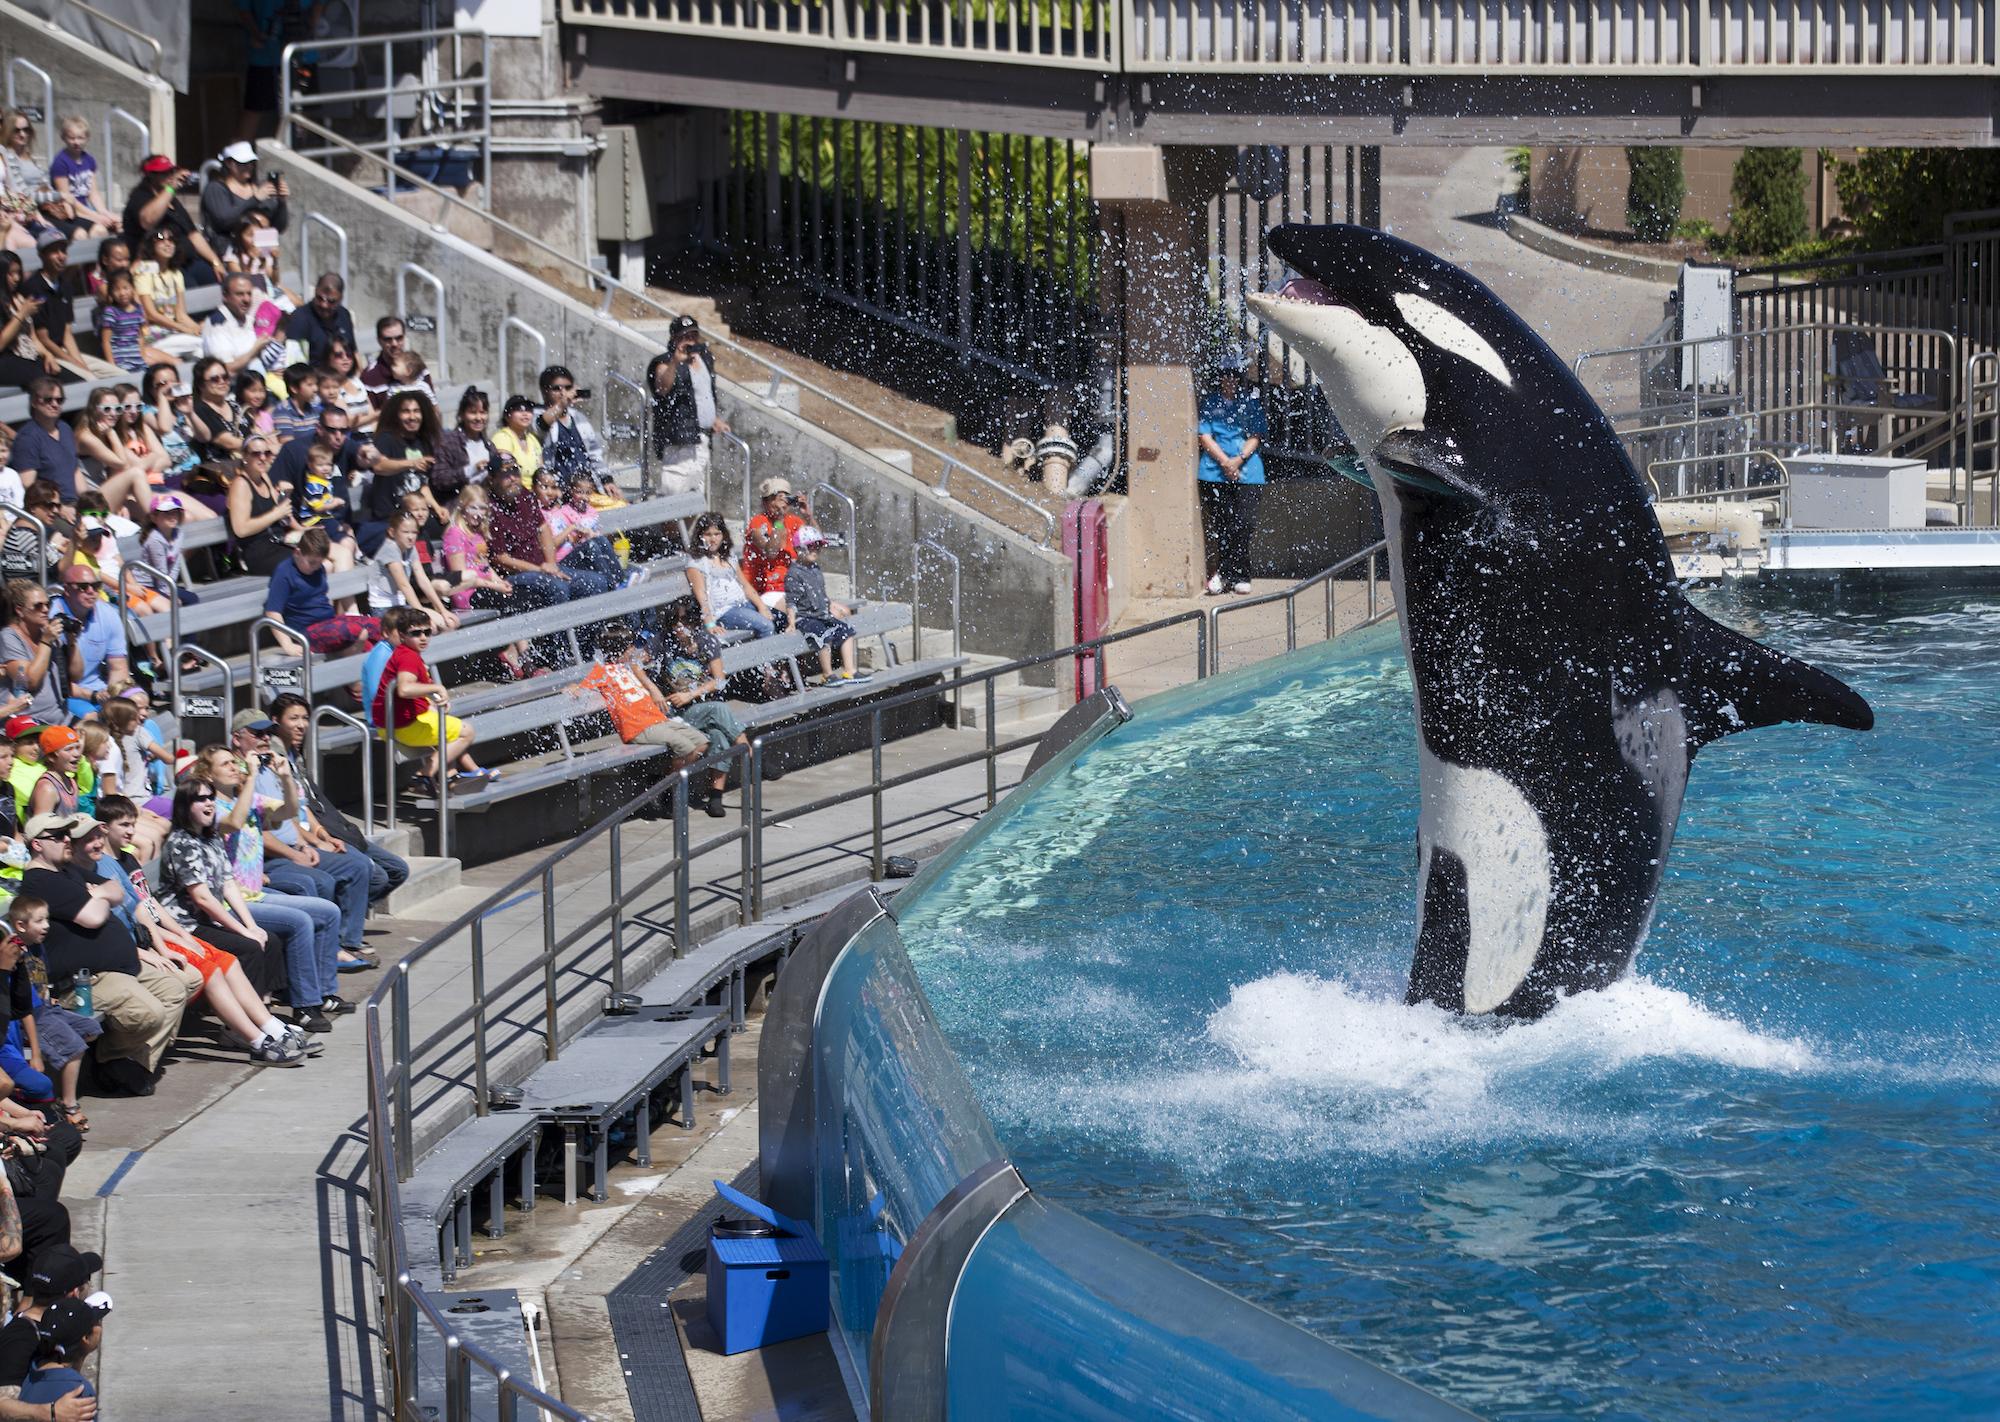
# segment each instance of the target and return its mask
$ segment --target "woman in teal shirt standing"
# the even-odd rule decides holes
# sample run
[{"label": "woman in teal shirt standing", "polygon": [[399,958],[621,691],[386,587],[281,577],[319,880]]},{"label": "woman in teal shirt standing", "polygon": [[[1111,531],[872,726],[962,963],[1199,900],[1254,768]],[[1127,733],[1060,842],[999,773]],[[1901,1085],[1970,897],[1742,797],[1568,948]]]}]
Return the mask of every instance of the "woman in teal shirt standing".
[{"label": "woman in teal shirt standing", "polygon": [[1268,428],[1260,398],[1244,388],[1245,359],[1239,352],[1226,352],[1216,363],[1217,387],[1202,398],[1199,408],[1198,442],[1200,447],[1198,489],[1205,527],[1216,548],[1216,565],[1205,586],[1210,595],[1250,593],[1249,553],[1255,531],[1257,503],[1266,477],[1259,450]]}]

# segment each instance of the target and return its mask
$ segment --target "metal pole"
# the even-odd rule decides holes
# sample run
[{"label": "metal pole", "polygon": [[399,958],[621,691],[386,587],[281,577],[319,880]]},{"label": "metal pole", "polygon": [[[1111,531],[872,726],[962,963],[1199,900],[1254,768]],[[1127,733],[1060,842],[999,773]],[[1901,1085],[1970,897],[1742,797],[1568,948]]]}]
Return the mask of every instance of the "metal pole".
[{"label": "metal pole", "polygon": [[480,1116],[489,1115],[488,1066],[486,1035],[486,1003],[483,934],[483,919],[475,919],[470,927],[473,1050],[475,1078],[475,1113]]},{"label": "metal pole", "polygon": [[1296,602],[1294,597],[1288,596],[1285,601],[1287,652],[1295,651],[1297,647]]},{"label": "metal pole", "polygon": [[884,874],[884,805],[882,785],[883,773],[881,712],[879,708],[871,711],[870,720],[872,827],[871,836],[871,880],[880,881]]},{"label": "metal pole", "polygon": [[1201,617],[1195,623],[1197,671],[1197,680],[1205,679],[1213,671],[1210,658],[1209,618]]},{"label": "metal pole", "polygon": [[392,1040],[396,1066],[396,1083],[393,1126],[399,1183],[408,1180],[414,1157],[411,1100],[411,1077],[414,1067],[410,1059],[409,990],[409,968],[406,960],[397,963],[392,988]]},{"label": "metal pole", "polygon": [[622,846],[622,820],[613,824],[609,832],[609,858],[611,913],[611,990],[615,995],[624,993],[623,927]]},{"label": "metal pole", "polygon": [[753,813],[751,777],[754,772],[755,749],[746,747],[743,757],[743,780],[741,784],[741,816],[739,926],[747,926],[751,921],[750,884],[752,871],[751,828]]},{"label": "metal pole", "polygon": [[544,961],[544,995],[545,1059],[552,1062],[558,1058],[559,1050],[557,1039],[558,1018],[557,979],[555,956],[555,915],[553,869],[552,865],[544,867],[541,877],[542,915],[542,954]]},{"label": "metal pole", "polygon": [[463,1344],[455,1334],[445,1337],[445,1422],[470,1422],[471,1362]]},{"label": "metal pole", "polygon": [[690,883],[689,840],[689,799],[691,783],[689,768],[679,771],[674,804],[673,827],[675,854],[677,862],[674,880],[674,956],[677,960],[688,952]]},{"label": "metal pole", "polygon": [[433,705],[432,709],[437,718],[437,746],[436,779],[438,803],[438,854],[440,858],[449,858],[448,799],[452,768],[448,758],[447,728],[449,719],[445,707]]},{"label": "metal pole", "polygon": [[985,761],[987,803],[989,810],[997,806],[997,773],[996,678],[989,674],[985,679],[986,752]]},{"label": "metal pole", "polygon": [[761,737],[752,741],[750,747],[750,764],[751,784],[745,788],[746,806],[754,799],[754,805],[749,814],[750,843],[747,851],[749,871],[746,881],[750,918],[753,923],[762,919],[763,873],[762,833],[763,829],[763,775],[764,741]]}]

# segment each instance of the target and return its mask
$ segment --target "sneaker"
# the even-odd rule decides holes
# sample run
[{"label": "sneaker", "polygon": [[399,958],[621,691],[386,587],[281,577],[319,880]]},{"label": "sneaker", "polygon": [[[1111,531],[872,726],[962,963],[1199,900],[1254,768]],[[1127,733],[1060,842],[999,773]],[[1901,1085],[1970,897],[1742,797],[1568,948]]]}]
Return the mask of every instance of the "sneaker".
[{"label": "sneaker", "polygon": [[727,814],[723,801],[723,792],[719,790],[711,790],[706,799],[705,810],[707,815],[712,818],[725,818]]},{"label": "sneaker", "polygon": [[846,684],[855,685],[869,682],[874,679],[874,674],[869,671],[859,671],[847,675],[844,679]]},{"label": "sneaker", "polygon": [[305,1064],[305,1053],[287,1038],[281,1038],[276,1040],[266,1039],[248,1048],[248,1056],[253,1064],[263,1066],[299,1067]]},{"label": "sneaker", "polygon": [[317,1009],[307,1009],[295,1013],[293,1026],[301,1035],[313,1033],[325,1033],[331,1031],[333,1024],[327,1015]]},{"label": "sneaker", "polygon": [[1234,583],[1232,589],[1233,593],[1240,595],[1249,594],[1252,590],[1252,586],[1250,582],[1246,580]]},{"label": "sneaker", "polygon": [[1226,586],[1219,573],[1210,577],[1205,584],[1206,594],[1213,596],[1221,596],[1226,590]]},{"label": "sneaker", "polygon": [[292,1024],[285,1026],[285,1038],[288,1045],[294,1047],[306,1057],[317,1057],[324,1052],[324,1044]]},{"label": "sneaker", "polygon": [[337,995],[329,994],[323,998],[319,1006],[322,1013],[330,1017],[351,1014],[356,1010],[353,1003]]}]

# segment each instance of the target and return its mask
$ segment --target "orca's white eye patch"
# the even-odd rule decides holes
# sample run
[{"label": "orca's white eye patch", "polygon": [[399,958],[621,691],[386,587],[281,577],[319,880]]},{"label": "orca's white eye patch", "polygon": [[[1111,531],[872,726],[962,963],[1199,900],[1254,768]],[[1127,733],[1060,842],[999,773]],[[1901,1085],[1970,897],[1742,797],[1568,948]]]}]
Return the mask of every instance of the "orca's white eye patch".
[{"label": "orca's white eye patch", "polygon": [[1502,384],[1511,387],[1511,373],[1498,352],[1460,317],[1422,296],[1406,292],[1395,295],[1395,304],[1409,326],[1438,348],[1461,357],[1480,367]]}]

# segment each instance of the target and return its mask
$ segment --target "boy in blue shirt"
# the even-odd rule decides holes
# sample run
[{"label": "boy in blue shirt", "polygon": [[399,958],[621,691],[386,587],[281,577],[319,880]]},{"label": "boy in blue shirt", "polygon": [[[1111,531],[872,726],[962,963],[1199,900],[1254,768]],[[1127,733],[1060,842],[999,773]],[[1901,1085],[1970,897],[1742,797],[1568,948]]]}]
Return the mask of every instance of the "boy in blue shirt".
[{"label": "boy in blue shirt", "polygon": [[1266,477],[1259,449],[1269,429],[1260,399],[1243,389],[1244,356],[1230,351],[1217,360],[1217,388],[1203,397],[1199,407],[1198,441],[1200,449],[1198,488],[1205,526],[1216,547],[1216,568],[1205,584],[1209,595],[1250,593],[1249,551],[1255,532],[1257,503]]},{"label": "boy in blue shirt", "polygon": [[80,1390],[83,1397],[95,1398],[94,1388],[79,1370],[81,1364],[102,1342],[102,1320],[110,1311],[109,1301],[99,1305],[72,1297],[59,1298],[45,1310],[39,1322],[40,1335],[32,1367],[19,1392],[17,1400],[37,1406],[53,1404]]}]

